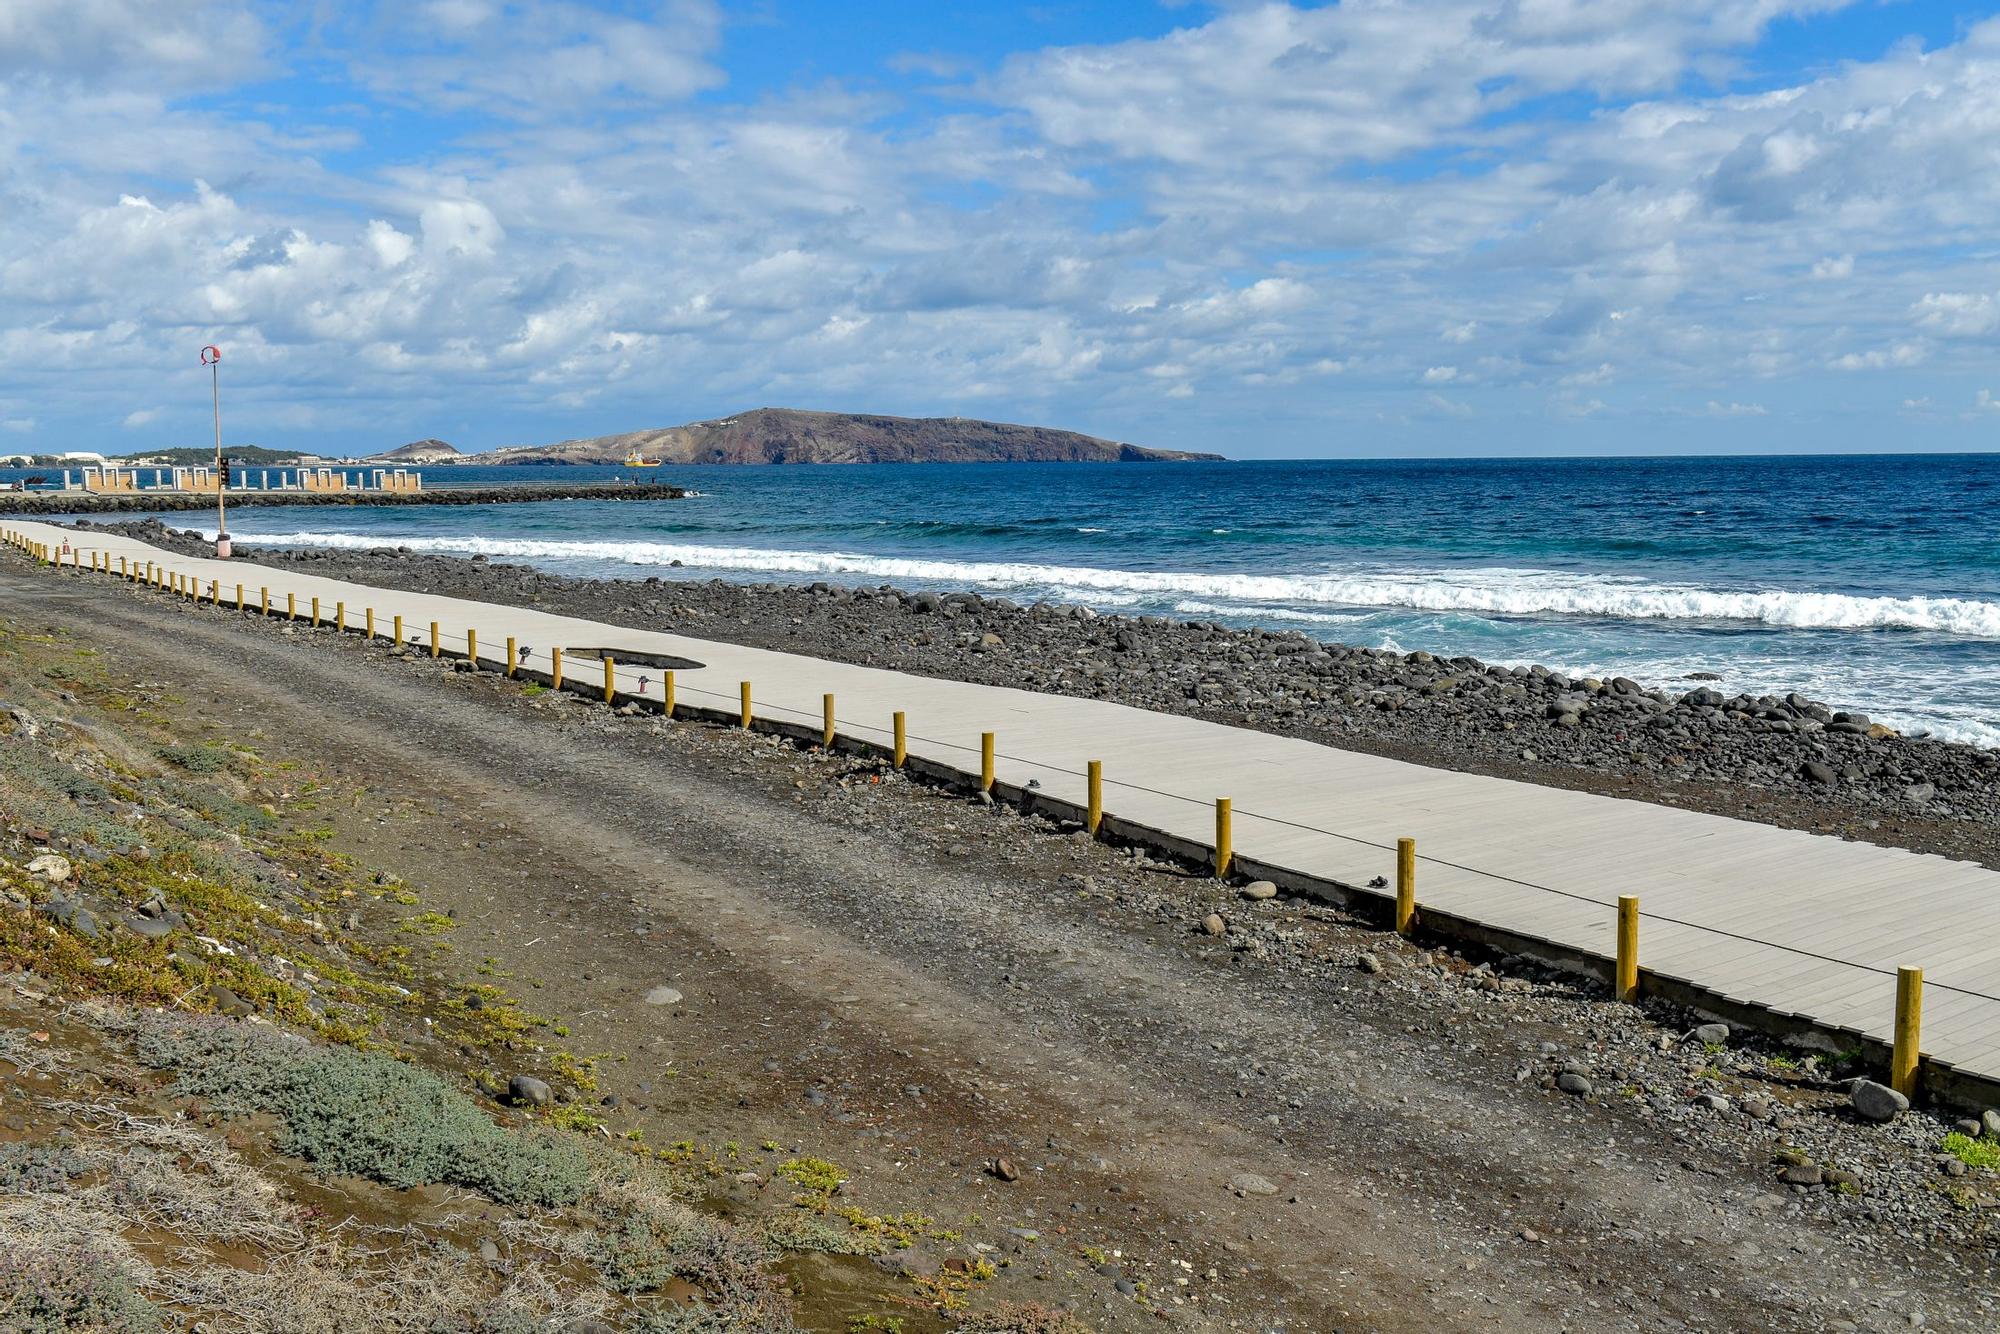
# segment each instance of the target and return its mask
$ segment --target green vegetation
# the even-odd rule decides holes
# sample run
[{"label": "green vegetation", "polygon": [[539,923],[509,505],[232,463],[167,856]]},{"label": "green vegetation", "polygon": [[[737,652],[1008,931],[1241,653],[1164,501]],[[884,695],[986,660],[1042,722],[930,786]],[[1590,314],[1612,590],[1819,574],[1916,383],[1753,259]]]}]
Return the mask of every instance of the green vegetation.
[{"label": "green vegetation", "polygon": [[468,1098],[429,1073],[376,1054],[313,1044],[269,1030],[219,1022],[150,1017],[140,1022],[138,1056],[148,1064],[177,1072],[176,1091],[236,1109],[274,1113],[286,1126],[280,1148],[335,1172],[356,1174],[402,1188],[442,1182],[477,1190],[504,1204],[568,1205],[581,1195],[589,1179],[589,1163],[574,1145],[546,1132],[514,1133],[500,1127]]},{"label": "green vegetation", "polygon": [[137,1292],[126,1265],[109,1244],[89,1239],[77,1243],[17,1244],[0,1247],[0,1326],[17,1334],[55,1334],[79,1330],[104,1331],[108,1334],[140,1334],[162,1328],[158,1311]]},{"label": "green vegetation", "polygon": [[1986,1135],[1976,1139],[1958,1132],[1952,1132],[1945,1136],[1942,1147],[1945,1152],[1953,1155],[1969,1167],[1988,1169],[2000,1169],[2000,1140]]}]

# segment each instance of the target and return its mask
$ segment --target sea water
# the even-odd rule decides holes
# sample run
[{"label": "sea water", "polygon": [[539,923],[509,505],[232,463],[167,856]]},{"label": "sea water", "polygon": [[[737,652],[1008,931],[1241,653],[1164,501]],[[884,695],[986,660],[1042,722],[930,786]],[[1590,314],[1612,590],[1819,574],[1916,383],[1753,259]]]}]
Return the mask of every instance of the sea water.
[{"label": "sea water", "polygon": [[395,544],[426,552],[487,555],[573,574],[620,578],[659,576],[958,589],[1128,613],[1294,629],[1321,639],[1638,679],[1670,687],[1710,672],[1726,692],[1801,692],[1907,730],[2000,747],[2000,455],[1738,458],[1238,462],[1164,465],[892,465],[823,467],[451,468],[426,470],[431,483],[633,479],[690,486],[700,495],[675,503],[575,502],[482,506],[238,509],[230,525],[243,538],[307,548]]}]

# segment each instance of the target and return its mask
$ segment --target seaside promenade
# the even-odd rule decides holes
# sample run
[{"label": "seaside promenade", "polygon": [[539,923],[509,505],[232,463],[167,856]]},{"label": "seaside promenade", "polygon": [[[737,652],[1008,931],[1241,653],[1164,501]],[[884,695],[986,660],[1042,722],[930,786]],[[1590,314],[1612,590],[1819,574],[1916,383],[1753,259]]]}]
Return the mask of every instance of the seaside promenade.
[{"label": "seaside promenade", "polygon": [[180,556],[122,536],[5,519],[0,534],[65,555],[51,574],[92,588],[140,571],[224,606],[244,605],[306,620],[316,598],[322,623],[389,636],[400,617],[403,641],[428,653],[434,622],[442,654],[464,657],[471,632],[482,669],[504,672],[511,639],[519,675],[546,681],[560,647],[565,688],[663,706],[664,671],[671,665],[678,714],[737,720],[746,682],[756,724],[818,737],[828,694],[839,744],[890,750],[901,711],[912,765],[982,781],[982,733],[994,734],[990,773],[1001,798],[1027,797],[1071,814],[1086,810],[1088,763],[1100,762],[1106,829],[1205,859],[1217,841],[1217,799],[1229,799],[1234,872],[1304,891],[1394,902],[1400,838],[1414,839],[1417,928],[1611,971],[1620,897],[1637,897],[1640,988],[1777,1031],[1810,1026],[1838,1044],[1880,1044],[1884,1064],[1894,1035],[1899,966],[1923,969],[1921,1086],[1930,1094],[1991,1106],[2000,1090],[2000,938],[1988,928],[2000,898],[2000,874],[1969,863],[1632,801],[1441,770],[1113,703],[948,681],[437,595],[380,589],[285,568]]}]

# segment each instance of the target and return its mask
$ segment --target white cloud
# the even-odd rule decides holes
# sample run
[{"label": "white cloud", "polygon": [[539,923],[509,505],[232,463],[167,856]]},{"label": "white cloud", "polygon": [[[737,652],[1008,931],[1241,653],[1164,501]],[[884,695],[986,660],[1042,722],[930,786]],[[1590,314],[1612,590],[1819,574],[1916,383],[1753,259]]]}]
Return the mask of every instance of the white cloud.
[{"label": "white cloud", "polygon": [[1926,353],[1921,345],[1913,342],[1903,342],[1888,348],[1871,349],[1864,352],[1851,352],[1835,357],[1829,364],[1833,369],[1845,371],[1874,370],[1911,367],[1923,361]]},{"label": "white cloud", "polygon": [[[1515,421],[1610,413],[1591,392],[1616,379],[1618,420],[1785,411],[1839,371],[1894,375],[1884,406],[1915,390],[1966,403],[2000,328],[2000,88],[2000,20],[1977,23],[1934,51],[1910,43],[1783,81],[1767,26],[1829,6],[1715,0],[1227,7],[1160,39],[1024,52],[957,86],[945,109],[901,89],[817,83],[737,94],[721,82],[722,56],[759,39],[706,3],[625,5],[615,13],[569,0],[432,0],[399,8],[322,10],[309,55],[338,112],[174,96],[268,73],[307,37],[281,7],[25,1],[0,9],[0,389],[44,422],[96,422],[106,402],[177,403],[196,389],[184,349],[225,343],[242,420],[385,431],[384,405],[427,432],[469,417],[488,438],[642,425],[764,401],[948,412],[963,400],[1137,440],[1265,419],[1305,448],[1324,442],[1307,423],[1347,415],[1421,433],[1471,410],[1435,391],[1476,381],[1483,415],[1515,402]],[[177,45],[199,17],[225,39],[214,55]],[[151,59],[164,70],[157,92],[129,74]],[[922,79],[961,76],[916,60]]]},{"label": "white cloud", "polygon": [[1921,326],[1948,336],[1975,336],[1992,332],[2000,323],[2000,305],[1990,293],[1928,293],[1918,300],[1913,309],[1914,320]]},{"label": "white cloud", "polygon": [[1706,406],[1707,415],[1720,418],[1768,415],[1768,409],[1761,404],[1737,402],[1726,402],[1715,400],[1709,400]]},{"label": "white cloud", "polygon": [[162,409],[156,407],[136,410],[128,413],[122,420],[122,426],[128,429],[138,428],[149,424],[160,418],[162,414]]}]

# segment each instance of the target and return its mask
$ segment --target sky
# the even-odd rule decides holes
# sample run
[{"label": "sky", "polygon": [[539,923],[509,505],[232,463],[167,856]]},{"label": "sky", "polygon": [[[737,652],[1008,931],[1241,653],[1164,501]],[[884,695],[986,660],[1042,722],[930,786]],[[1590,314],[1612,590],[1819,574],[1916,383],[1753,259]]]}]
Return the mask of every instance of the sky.
[{"label": "sky", "polygon": [[2000,434],[2000,7],[1927,0],[1361,0],[1329,5],[813,0],[180,0],[6,0],[0,7],[0,453],[199,445],[211,429],[203,344],[219,345],[228,441],[356,455],[431,436],[473,450],[671,425],[760,406],[995,418],[1240,457],[1990,450]]}]

